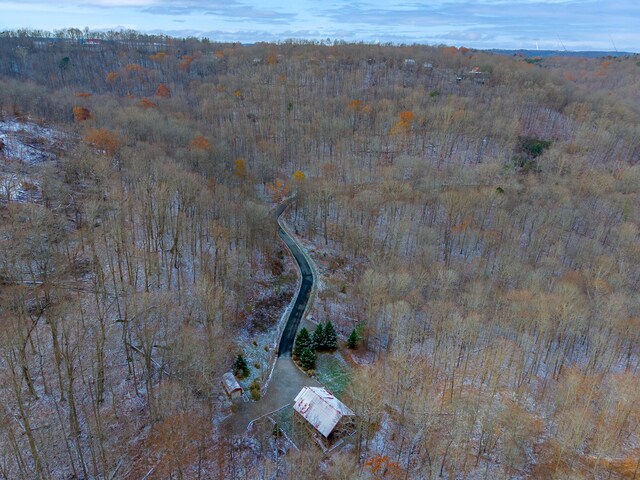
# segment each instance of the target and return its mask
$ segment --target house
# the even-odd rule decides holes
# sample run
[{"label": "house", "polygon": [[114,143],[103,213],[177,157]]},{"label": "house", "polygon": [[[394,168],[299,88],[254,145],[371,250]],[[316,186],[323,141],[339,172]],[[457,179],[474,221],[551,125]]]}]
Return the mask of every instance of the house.
[{"label": "house", "polygon": [[321,434],[320,442],[323,447],[328,447],[345,435],[351,433],[354,429],[355,413],[324,388],[320,387],[311,387],[305,386],[296,397],[294,401],[293,408],[301,418],[317,432]]},{"label": "house", "polygon": [[486,77],[486,73],[482,71],[480,67],[476,66],[469,71],[470,78],[471,77],[472,78],[474,82],[480,84],[484,84],[485,82]]},{"label": "house", "polygon": [[230,399],[233,400],[242,396],[243,390],[238,382],[232,372],[228,372],[223,375],[223,379],[222,383],[225,390],[225,392]]}]

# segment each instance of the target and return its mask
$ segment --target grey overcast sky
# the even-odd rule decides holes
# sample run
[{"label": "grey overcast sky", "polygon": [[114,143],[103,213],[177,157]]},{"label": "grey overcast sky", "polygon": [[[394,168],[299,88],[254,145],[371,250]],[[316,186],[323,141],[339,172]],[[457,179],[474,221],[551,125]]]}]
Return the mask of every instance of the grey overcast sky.
[{"label": "grey overcast sky", "polygon": [[129,28],[148,33],[160,33],[178,36],[200,36],[222,41],[250,42],[295,39],[338,39],[349,41],[443,44],[476,48],[503,48],[640,51],[640,0],[322,0],[10,0],[0,0],[0,30],[27,28],[51,30],[69,27],[97,29],[114,29]]}]

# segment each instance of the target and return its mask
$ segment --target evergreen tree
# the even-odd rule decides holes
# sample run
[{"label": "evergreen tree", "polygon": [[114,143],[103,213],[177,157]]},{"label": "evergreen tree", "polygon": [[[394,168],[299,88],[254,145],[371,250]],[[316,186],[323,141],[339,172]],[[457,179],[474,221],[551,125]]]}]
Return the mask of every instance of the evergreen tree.
[{"label": "evergreen tree", "polygon": [[315,368],[316,356],[315,352],[310,348],[305,348],[301,353],[300,358],[300,364],[304,370],[309,370]]},{"label": "evergreen tree", "polygon": [[324,349],[326,340],[325,339],[325,333],[323,325],[320,322],[317,326],[313,334],[313,348],[317,350],[320,349]]},{"label": "evergreen tree", "polygon": [[241,378],[245,377],[249,374],[249,370],[248,365],[245,359],[242,354],[238,354],[235,360],[234,365],[234,374]]},{"label": "evergreen tree", "polygon": [[337,334],[334,327],[331,322],[332,321],[327,321],[327,322],[324,328],[324,348],[331,350],[336,349],[338,345],[337,338]]},{"label": "evergreen tree", "polygon": [[359,335],[356,328],[354,328],[347,340],[347,345],[349,349],[355,349],[360,339]]},{"label": "evergreen tree", "polygon": [[294,346],[293,352],[296,357],[300,357],[304,349],[313,347],[313,342],[311,336],[306,328],[303,327],[298,334],[295,341]]}]

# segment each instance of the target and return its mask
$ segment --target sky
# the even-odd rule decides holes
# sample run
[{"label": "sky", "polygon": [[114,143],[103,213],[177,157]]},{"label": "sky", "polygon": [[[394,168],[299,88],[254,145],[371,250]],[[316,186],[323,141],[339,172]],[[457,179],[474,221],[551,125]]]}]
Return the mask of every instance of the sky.
[{"label": "sky", "polygon": [[52,30],[70,27],[105,30],[132,29],[147,33],[160,33],[169,35],[207,37],[215,41],[237,41],[245,43],[260,41],[282,41],[287,39],[344,40],[348,42],[424,44],[437,45],[442,44],[478,48],[629,51],[640,52],[640,0],[320,0],[0,0],[0,31],[24,28]]}]

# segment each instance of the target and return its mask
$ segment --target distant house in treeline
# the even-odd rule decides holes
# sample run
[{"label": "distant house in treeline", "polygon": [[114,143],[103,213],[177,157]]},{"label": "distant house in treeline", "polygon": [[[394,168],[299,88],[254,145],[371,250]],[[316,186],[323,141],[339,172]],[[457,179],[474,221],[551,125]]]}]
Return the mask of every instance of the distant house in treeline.
[{"label": "distant house in treeline", "polygon": [[103,41],[100,39],[96,39],[93,38],[89,39],[84,39],[80,42],[83,46],[92,47],[98,47],[103,45]]},{"label": "distant house in treeline", "polygon": [[469,71],[469,75],[471,79],[477,83],[482,84],[484,84],[486,77],[486,73],[482,71],[481,67],[475,66]]},{"label": "distant house in treeline", "polygon": [[295,398],[293,408],[301,418],[317,432],[321,434],[321,437],[316,436],[323,448],[329,448],[345,436],[354,431],[355,413],[323,387],[311,387],[305,386]]},{"label": "distant house in treeline", "polygon": [[484,84],[487,78],[487,73],[483,71],[480,67],[475,66],[468,71],[460,71],[456,76],[456,82],[461,82],[464,80],[468,80],[474,82],[478,84]]}]

